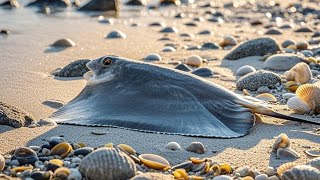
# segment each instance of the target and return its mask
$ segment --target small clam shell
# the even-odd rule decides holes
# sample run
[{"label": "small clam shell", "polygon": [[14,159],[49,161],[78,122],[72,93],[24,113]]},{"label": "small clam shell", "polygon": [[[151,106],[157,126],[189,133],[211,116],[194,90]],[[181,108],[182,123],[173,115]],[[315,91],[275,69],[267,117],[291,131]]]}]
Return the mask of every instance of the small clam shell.
[{"label": "small clam shell", "polygon": [[63,161],[59,159],[52,159],[48,161],[51,163],[59,166],[63,166]]},{"label": "small clam shell", "polygon": [[14,155],[18,161],[19,161],[20,165],[29,164],[33,164],[37,161],[39,160],[37,156],[36,152],[29,148],[25,147],[20,147],[15,150]]},{"label": "small clam shell", "polygon": [[125,179],[129,179],[136,174],[136,166],[132,159],[127,155],[123,152],[118,149],[114,148],[107,148],[103,147],[98,149],[84,157],[80,162],[79,169],[82,174],[85,178],[90,180],[101,179],[118,179],[120,180]]},{"label": "small clam shell", "polygon": [[201,171],[202,172],[203,171],[204,172],[206,168],[206,164],[204,161],[203,163],[197,164],[193,164],[192,168],[191,169],[192,172],[197,172]]},{"label": "small clam shell", "polygon": [[139,158],[144,165],[150,168],[158,170],[162,170],[170,168],[170,164],[167,160],[160,156],[152,154],[143,154],[139,155]]},{"label": "small clam shell", "polygon": [[280,176],[286,171],[297,165],[298,164],[290,162],[288,163],[283,164],[277,168],[277,174]]},{"label": "small clam shell", "polygon": [[61,168],[56,169],[53,175],[55,178],[63,179],[67,179],[71,172],[71,170],[67,168],[63,167],[59,167]]},{"label": "small clam shell", "polygon": [[305,153],[310,156],[315,157],[320,157],[320,150],[319,150],[309,149],[311,150],[306,150]]},{"label": "small clam shell", "polygon": [[169,142],[165,147],[166,149],[174,151],[182,149],[181,148],[181,146],[176,142]]},{"label": "small clam shell", "polygon": [[294,111],[298,114],[302,114],[309,113],[311,110],[307,104],[303,101],[297,97],[296,96],[291,98],[287,101],[287,104],[288,108],[293,110]]},{"label": "small clam shell", "polygon": [[72,146],[69,143],[63,142],[61,143],[60,143],[55,146],[51,149],[50,155],[58,155],[62,157],[66,157],[71,151],[72,150]]},{"label": "small clam shell", "polygon": [[262,93],[264,94],[257,95],[256,98],[264,101],[271,102],[277,102],[277,100],[275,96],[269,93]]},{"label": "small clam shell", "polygon": [[287,89],[293,92],[295,92],[298,88],[300,85],[300,84],[294,81],[288,81],[285,85]]},{"label": "small clam shell", "polygon": [[317,169],[311,166],[305,165],[298,165],[284,172],[281,177],[282,180],[320,180],[320,171]]},{"label": "small clam shell", "polygon": [[277,157],[281,159],[285,159],[290,158],[288,159],[295,158],[293,159],[298,158],[301,156],[297,153],[297,152],[290,148],[281,148],[277,149]]},{"label": "small clam shell", "polygon": [[206,153],[205,152],[206,150],[204,146],[201,142],[192,142],[187,149],[187,151],[194,152],[200,154]]},{"label": "small clam shell", "polygon": [[292,80],[298,83],[303,84],[308,82],[312,77],[312,73],[309,67],[309,65],[303,62],[297,64],[293,67],[292,67],[286,75],[287,76],[286,79],[288,80]]},{"label": "small clam shell", "polygon": [[119,144],[118,147],[119,149],[130,155],[135,155],[136,154],[136,150],[135,150],[130,146],[126,144]]},{"label": "small clam shell", "polygon": [[222,174],[230,174],[232,172],[232,168],[230,164],[226,163],[222,163],[224,164],[219,165],[221,173]]},{"label": "small clam shell", "polygon": [[4,169],[5,165],[5,159],[0,153],[0,171],[2,171]]},{"label": "small clam shell", "polygon": [[221,170],[219,165],[215,164],[214,165],[210,167],[209,172],[213,172],[211,173],[215,176],[217,176],[221,174]]},{"label": "small clam shell", "polygon": [[31,165],[27,166],[21,166],[15,167],[10,170],[12,172],[10,173],[22,172],[26,170],[32,170],[33,168],[33,166]]},{"label": "small clam shell", "polygon": [[316,158],[315,158],[310,161],[307,163],[305,164],[308,165],[309,165],[318,169],[319,171],[320,169],[320,157]]},{"label": "small clam shell", "polygon": [[188,159],[193,162],[195,164],[199,164],[207,161],[207,159],[205,158],[201,158],[203,159],[199,158],[191,157]]},{"label": "small clam shell", "polygon": [[186,171],[190,171],[193,164],[192,161],[187,161],[176,165],[171,168],[172,170],[181,169],[185,169]]},{"label": "small clam shell", "polygon": [[188,175],[185,169],[176,169],[173,173],[173,175],[175,179],[184,180],[188,180],[188,178],[189,180]]},{"label": "small clam shell", "polygon": [[285,148],[290,146],[290,140],[288,136],[286,134],[282,133],[276,138],[274,145],[273,143],[273,145],[272,149],[275,150],[279,149],[280,148]]},{"label": "small clam shell", "polygon": [[316,107],[320,106],[320,87],[313,84],[305,84],[301,86],[296,90],[296,95],[308,105],[310,109],[314,110]]}]

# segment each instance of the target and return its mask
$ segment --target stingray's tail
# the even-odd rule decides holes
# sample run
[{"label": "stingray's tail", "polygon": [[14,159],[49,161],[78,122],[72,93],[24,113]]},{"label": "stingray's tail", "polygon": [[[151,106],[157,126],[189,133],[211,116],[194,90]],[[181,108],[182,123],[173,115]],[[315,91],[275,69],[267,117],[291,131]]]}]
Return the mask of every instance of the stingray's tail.
[{"label": "stingray's tail", "polygon": [[294,117],[278,113],[263,105],[258,103],[254,103],[246,100],[240,99],[239,99],[238,103],[246,107],[251,109],[253,113],[256,113],[270,116],[283,119],[299,122],[301,122],[313,124],[320,125],[320,121],[315,121],[303,119],[302,118]]}]

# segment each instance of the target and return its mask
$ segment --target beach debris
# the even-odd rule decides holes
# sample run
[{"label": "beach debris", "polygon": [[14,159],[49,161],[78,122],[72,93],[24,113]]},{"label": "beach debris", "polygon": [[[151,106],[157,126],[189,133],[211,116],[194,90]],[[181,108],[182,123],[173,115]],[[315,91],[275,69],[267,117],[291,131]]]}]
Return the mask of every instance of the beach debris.
[{"label": "beach debris", "polygon": [[214,71],[211,69],[207,67],[201,67],[203,68],[198,68],[192,71],[192,74],[194,74],[201,77],[212,77],[214,75]]},{"label": "beach debris", "polygon": [[166,170],[170,168],[170,163],[164,158],[158,155],[152,154],[143,154],[139,155],[139,158],[144,165],[150,168],[158,170]]},{"label": "beach debris", "polygon": [[27,113],[22,110],[10,105],[3,102],[0,102],[0,125],[7,125],[15,128],[26,127],[27,127],[34,122],[35,122],[32,116],[28,115]]},{"label": "beach debris", "polygon": [[161,30],[159,31],[162,33],[178,33],[178,29],[175,27],[166,27]]},{"label": "beach debris", "polygon": [[53,73],[54,76],[63,77],[83,77],[84,74],[90,70],[86,67],[86,64],[91,61],[87,59],[82,59],[84,60],[77,60],[70,63],[66,66],[61,69],[59,69],[54,72]]},{"label": "beach debris", "polygon": [[134,162],[131,158],[121,151],[114,148],[99,148],[83,158],[80,163],[79,168],[80,172],[82,173],[85,178],[92,179],[127,179],[135,176],[136,172],[136,166]]},{"label": "beach debris", "polygon": [[275,54],[280,48],[278,44],[274,39],[268,38],[259,38],[251,40],[250,40],[240,44],[237,46],[229,53],[223,58],[225,59],[232,60],[236,60],[242,58],[244,58],[250,56],[263,56],[270,53],[271,54]]},{"label": "beach debris", "polygon": [[174,68],[182,71],[189,72],[193,70],[185,64],[179,64]]},{"label": "beach debris", "polygon": [[276,54],[269,57],[268,57],[264,63],[264,67],[265,69],[276,70],[288,70],[295,66],[297,64],[305,61],[304,57],[301,55],[292,54],[288,53],[285,53],[281,54]]},{"label": "beach debris", "polygon": [[198,55],[193,55],[189,56],[186,60],[186,64],[192,66],[198,67],[202,65],[203,60],[202,57],[201,57]]},{"label": "beach debris", "polygon": [[117,12],[119,10],[120,2],[119,0],[90,0],[90,1],[85,4],[85,5],[82,6],[77,10],[82,11],[115,11]]},{"label": "beach debris", "polygon": [[289,72],[285,73],[286,79],[288,81],[294,81],[298,83],[303,84],[309,82],[313,77],[311,70],[309,67],[309,65],[303,62],[301,62],[297,64],[290,69]]},{"label": "beach debris", "polygon": [[162,58],[159,54],[155,53],[151,53],[149,54],[146,56],[145,56],[143,60],[148,61],[162,61]]},{"label": "beach debris", "polygon": [[247,65],[245,65],[241,67],[236,71],[236,75],[239,76],[243,76],[249,73],[257,71],[256,70],[253,66]]},{"label": "beach debris", "polygon": [[124,39],[128,36],[126,34],[119,30],[114,30],[116,31],[112,31],[106,35],[106,38],[109,39]]},{"label": "beach debris", "polygon": [[261,70],[257,70],[259,71],[252,72],[245,75],[238,79],[238,80],[236,83],[237,89],[241,90],[245,89],[253,91],[256,91],[259,87],[264,86],[266,86],[270,88],[274,88],[277,83],[281,84],[281,79],[277,74],[270,71]]},{"label": "beach debris", "polygon": [[172,150],[172,151],[176,151],[181,149],[181,146],[176,142],[169,142],[165,147],[165,149]]},{"label": "beach debris", "polygon": [[60,39],[54,42],[51,46],[58,47],[72,47],[76,45],[74,41],[68,38],[62,38],[64,39]]},{"label": "beach debris", "polygon": [[319,180],[320,178],[320,171],[317,169],[311,166],[305,165],[297,165],[299,166],[295,166],[282,173],[281,178],[283,180]]},{"label": "beach debris", "polygon": [[187,149],[185,150],[192,152],[194,152],[199,154],[203,154],[207,151],[206,150],[204,146],[201,142],[191,142]]}]

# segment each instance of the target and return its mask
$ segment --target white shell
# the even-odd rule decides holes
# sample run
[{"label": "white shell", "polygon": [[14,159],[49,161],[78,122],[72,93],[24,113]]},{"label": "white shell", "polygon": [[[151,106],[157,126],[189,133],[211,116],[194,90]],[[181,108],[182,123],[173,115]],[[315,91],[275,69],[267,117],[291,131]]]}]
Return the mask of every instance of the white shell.
[{"label": "white shell", "polygon": [[165,147],[166,149],[174,151],[182,149],[181,148],[181,146],[176,142],[169,142]]},{"label": "white shell", "polygon": [[311,166],[305,165],[298,165],[300,166],[296,166],[291,169],[288,170],[283,173],[281,177],[282,180],[320,180],[320,171],[317,169]]},{"label": "white shell", "polygon": [[203,60],[200,56],[196,55],[192,55],[188,57],[186,61],[186,64],[189,65],[198,67],[199,66],[202,64]]},{"label": "white shell", "polygon": [[300,156],[297,152],[290,148],[279,148],[277,151],[277,157],[281,159],[295,159],[300,157]]},{"label": "white shell", "polygon": [[288,136],[286,134],[282,133],[276,138],[276,139],[273,145],[272,149],[275,151],[279,149],[280,148],[285,148],[290,147],[290,140]]},{"label": "white shell", "polygon": [[288,108],[293,110],[294,111],[299,114],[302,114],[309,113],[311,110],[307,104],[303,101],[299,99],[299,98],[295,96],[295,97],[290,98],[287,102],[287,104]]},{"label": "white shell", "polygon": [[316,158],[315,158],[308,162],[306,165],[309,165],[318,169],[319,171],[320,169],[320,157]]},{"label": "white shell", "polygon": [[305,62],[300,62],[290,69],[288,73],[285,73],[286,79],[289,81],[295,81],[301,84],[307,83],[313,76],[308,64],[304,63]]}]

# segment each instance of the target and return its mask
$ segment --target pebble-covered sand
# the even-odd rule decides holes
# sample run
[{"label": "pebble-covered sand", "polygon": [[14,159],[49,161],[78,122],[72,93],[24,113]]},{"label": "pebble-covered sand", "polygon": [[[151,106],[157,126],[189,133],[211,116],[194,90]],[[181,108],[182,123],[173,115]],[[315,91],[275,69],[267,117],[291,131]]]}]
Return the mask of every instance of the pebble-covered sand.
[{"label": "pebble-covered sand", "polygon": [[[56,124],[45,119],[51,114],[74,98],[85,87],[88,69],[85,65],[89,61],[105,55],[115,55],[177,69],[209,80],[249,99],[254,97],[262,101],[274,111],[320,123],[319,109],[320,101],[320,63],[319,32],[320,3],[316,1],[294,1],[290,2],[264,1],[203,1],[181,0],[182,5],[173,5],[157,8],[158,1],[139,2],[144,6],[128,6],[123,3],[119,8],[110,3],[109,7],[118,10],[118,15],[111,12],[99,13],[88,11],[101,6],[83,6],[83,1],[79,12],[76,7],[59,1],[51,7],[39,8],[37,4],[25,7],[29,2],[13,1],[0,6],[0,27],[0,67],[2,72],[0,86],[0,179],[10,176],[25,179],[135,179],[212,179],[217,180],[240,179],[271,180],[282,179],[320,179],[320,150],[319,125],[286,121],[281,119],[259,115],[254,126],[247,136],[231,139],[205,138],[137,132],[123,129],[102,127],[90,127]],[[168,3],[180,4],[177,0]]]}]

